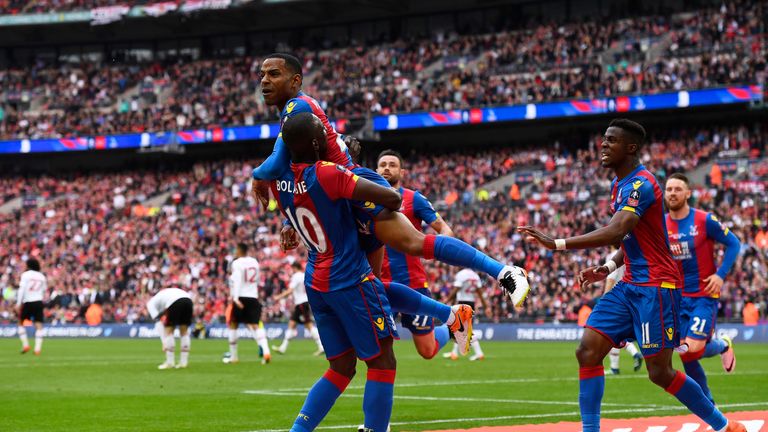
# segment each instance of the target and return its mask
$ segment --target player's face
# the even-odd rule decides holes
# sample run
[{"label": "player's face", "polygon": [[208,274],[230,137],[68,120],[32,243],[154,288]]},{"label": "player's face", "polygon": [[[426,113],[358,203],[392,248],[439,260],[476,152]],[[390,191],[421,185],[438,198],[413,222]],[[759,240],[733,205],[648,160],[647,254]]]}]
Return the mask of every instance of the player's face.
[{"label": "player's face", "polygon": [[301,78],[298,74],[293,73],[286,67],[285,60],[280,58],[268,58],[263,63],[260,71],[261,77],[261,90],[265,101],[268,105],[281,107],[298,92],[298,88],[300,88]]},{"label": "player's face", "polygon": [[602,140],[600,156],[601,165],[606,168],[612,168],[622,161],[623,161],[627,154],[624,134],[622,129],[615,127],[609,127],[604,134]]},{"label": "player's face", "polygon": [[686,183],[679,179],[669,179],[666,184],[664,197],[668,210],[675,211],[679,210],[684,207],[691,195],[691,192]]},{"label": "player's face", "polygon": [[388,156],[383,156],[379,159],[377,169],[378,174],[380,175],[392,185],[398,184],[402,177],[402,172],[399,159],[395,156],[387,155]]}]

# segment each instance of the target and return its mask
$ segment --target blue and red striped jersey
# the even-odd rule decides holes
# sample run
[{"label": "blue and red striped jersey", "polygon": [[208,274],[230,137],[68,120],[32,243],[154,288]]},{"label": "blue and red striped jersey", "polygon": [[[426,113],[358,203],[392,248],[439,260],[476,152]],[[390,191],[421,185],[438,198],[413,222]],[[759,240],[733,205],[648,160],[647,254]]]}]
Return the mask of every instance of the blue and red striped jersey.
[{"label": "blue and red striped jersey", "polygon": [[269,183],[282,212],[290,221],[308,250],[308,261],[305,273],[305,286],[321,292],[336,291],[354,286],[371,274],[371,269],[365,255],[359,246],[356,222],[349,202],[358,180],[357,176],[342,166],[334,163],[321,161],[314,164],[291,164],[291,169],[282,174],[280,178]]},{"label": "blue and red striped jersey", "polygon": [[620,211],[629,211],[639,216],[640,220],[633,230],[622,239],[621,247],[624,252],[625,273],[622,281],[639,286],[651,286],[667,288],[679,288],[681,284],[681,274],[670,252],[662,201],[662,192],[654,176],[641,165],[623,179],[614,178],[611,189],[611,209],[613,213]]},{"label": "blue and red striped jersey", "polygon": [[[397,251],[389,246],[386,246],[384,259],[382,267],[382,281],[392,281],[406,285],[413,288],[428,288],[426,273],[419,257],[407,255]],[[422,222],[432,224],[438,216],[431,203],[422,194],[417,191],[401,187],[399,191],[402,197],[402,205],[400,210],[409,220],[417,230],[422,231]]]},{"label": "blue and red striped jersey", "polygon": [[[740,250],[740,243],[737,237],[718,221],[717,217],[707,212],[697,209],[691,209],[689,213],[684,219],[675,220],[667,213],[666,220],[671,252],[683,275],[684,281],[684,288],[683,295],[690,297],[703,297],[708,296],[703,290],[706,285],[705,279],[716,272],[723,280],[730,270]],[[720,268],[716,270],[714,242],[726,245],[726,253]],[[718,298],[720,294],[713,294],[711,298]]]}]

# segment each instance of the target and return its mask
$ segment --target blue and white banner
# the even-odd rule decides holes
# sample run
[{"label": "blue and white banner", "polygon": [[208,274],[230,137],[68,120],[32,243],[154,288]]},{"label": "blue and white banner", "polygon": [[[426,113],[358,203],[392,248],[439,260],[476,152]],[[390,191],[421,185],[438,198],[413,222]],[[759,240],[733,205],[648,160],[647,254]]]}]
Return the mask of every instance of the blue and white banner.
[{"label": "blue and white banner", "polygon": [[[568,341],[575,342],[581,339],[584,329],[573,324],[477,324],[474,328],[475,335],[481,340],[514,341]],[[108,324],[95,326],[67,324],[67,325],[44,326],[44,337],[65,338],[133,338],[142,339],[159,337],[154,324]],[[717,337],[730,336],[736,343],[768,343],[768,324],[753,326],[746,326],[739,324],[719,324],[716,331]],[[214,325],[206,328],[205,338],[227,339],[227,327],[223,325]],[[283,337],[287,326],[286,324],[267,324],[265,328],[269,339],[278,339]],[[0,337],[17,337],[17,325],[0,325]],[[239,330],[240,337],[252,338],[251,331],[242,326]],[[298,337],[307,339],[311,337],[308,331],[302,327]],[[400,331],[401,338],[410,340],[410,331]],[[34,327],[29,327],[28,332],[32,333]]]},{"label": "blue and white banner", "polygon": [[617,113],[636,112],[665,109],[677,109],[706,106],[745,103],[763,100],[763,88],[758,85],[734,87],[631,96],[622,96],[592,99],[573,100],[569,101],[482,108],[402,114],[374,117],[374,131],[389,131],[393,130],[504,122]]}]

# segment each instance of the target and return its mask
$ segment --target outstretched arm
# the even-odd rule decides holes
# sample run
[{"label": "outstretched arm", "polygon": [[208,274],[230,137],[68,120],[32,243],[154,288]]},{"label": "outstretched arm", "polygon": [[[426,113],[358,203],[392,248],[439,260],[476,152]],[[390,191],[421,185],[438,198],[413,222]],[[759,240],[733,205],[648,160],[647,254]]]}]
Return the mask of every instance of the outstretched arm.
[{"label": "outstretched arm", "polygon": [[551,250],[558,249],[583,249],[616,245],[630,232],[632,231],[639,222],[640,218],[636,213],[628,211],[620,211],[615,213],[608,225],[586,234],[565,239],[563,239],[565,244],[558,248],[555,239],[544,234],[531,226],[518,227],[517,230],[526,237],[527,241],[534,241]]},{"label": "outstretched arm", "polygon": [[267,159],[263,161],[261,165],[253,170],[252,177],[257,180],[273,180],[278,178],[284,171],[290,167],[290,154],[282,139],[281,133],[277,138],[272,153]]},{"label": "outstretched arm", "polygon": [[396,211],[400,209],[402,202],[401,195],[397,192],[390,188],[386,188],[368,180],[363,178],[358,178],[356,185],[352,193],[351,199],[362,201],[369,201],[383,206],[392,211]]}]

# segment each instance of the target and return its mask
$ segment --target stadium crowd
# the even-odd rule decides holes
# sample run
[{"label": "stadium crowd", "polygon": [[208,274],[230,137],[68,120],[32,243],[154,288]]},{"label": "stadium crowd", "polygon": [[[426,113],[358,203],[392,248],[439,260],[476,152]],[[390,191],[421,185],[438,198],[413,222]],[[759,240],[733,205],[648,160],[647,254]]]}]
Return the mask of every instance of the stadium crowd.
[{"label": "stadium crowd", "polygon": [[[291,300],[273,301],[272,297],[285,289],[291,274],[290,263],[303,259],[303,248],[286,254],[279,249],[278,233],[282,222],[276,211],[258,209],[248,191],[249,172],[258,161],[201,161],[192,167],[42,176],[6,176],[0,180],[6,202],[20,196],[39,197],[40,206],[30,205],[0,216],[0,322],[14,321],[14,290],[28,254],[38,256],[49,279],[48,317],[51,322],[135,322],[148,320],[144,306],[148,296],[160,287],[175,285],[195,292],[196,318],[205,325],[222,321],[227,299],[227,268],[237,242],[252,238],[253,254],[262,263],[262,293],[267,321],[287,320]],[[543,226],[560,237],[588,231],[608,221],[607,190],[611,180],[598,163],[597,136],[584,145],[569,147],[558,143],[522,150],[505,147],[479,152],[408,156],[406,186],[422,190],[435,204],[459,237],[494,256],[526,266],[535,291],[520,311],[511,307],[494,282],[487,279],[486,291],[492,302],[493,320],[573,321],[580,306],[591,303],[603,288],[597,286],[583,293],[576,289],[573,278],[580,268],[603,261],[607,251],[554,253],[525,245],[513,228],[528,224]],[[768,163],[764,160],[767,131],[764,124],[693,128],[651,138],[644,154],[644,163],[662,178],[674,171],[689,171],[707,161],[718,160],[706,183],[695,188],[695,205],[715,211],[743,241],[743,251],[721,294],[722,316],[737,320],[747,299],[756,303],[766,317],[768,298],[765,281],[768,270],[768,209],[765,197]],[[455,270],[432,262],[426,264],[433,293],[443,299],[450,290]],[[485,188],[486,182],[514,173],[512,186],[495,191]],[[738,168],[751,159],[750,169]],[[160,204],[146,203],[154,197]]]},{"label": "stadium crowd", "polygon": [[[736,0],[720,8],[708,8],[670,16],[654,16],[605,22],[549,23],[490,34],[434,34],[430,38],[350,43],[350,47],[316,51],[298,50],[306,71],[307,91],[321,101],[330,117],[347,118],[414,111],[455,109],[491,105],[529,103],[571,98],[591,98],[765,82],[766,47],[760,18],[766,13],[766,1]],[[256,55],[211,59],[173,59],[142,64],[94,65],[89,62],[74,65],[52,66],[39,63],[25,69],[0,71],[3,101],[0,105],[0,139],[87,136],[251,124],[276,119],[277,113],[267,108],[258,92],[260,57]]]}]

